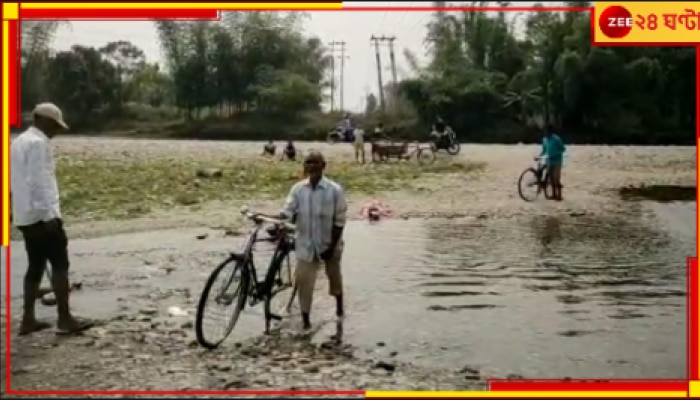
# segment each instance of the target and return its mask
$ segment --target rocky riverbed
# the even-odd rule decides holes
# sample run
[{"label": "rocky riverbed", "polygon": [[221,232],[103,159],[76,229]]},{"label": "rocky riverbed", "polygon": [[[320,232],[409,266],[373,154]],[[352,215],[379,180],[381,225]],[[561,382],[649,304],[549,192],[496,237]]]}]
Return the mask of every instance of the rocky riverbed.
[{"label": "rocky riverbed", "polygon": [[[603,348],[614,337],[641,331],[639,341],[666,350],[667,343],[648,338],[683,336],[683,311],[675,305],[684,287],[675,268],[658,281],[654,271],[666,268],[663,261],[676,254],[680,263],[694,247],[670,231],[657,235],[661,225],[645,217],[649,208],[619,196],[620,188],[647,185],[695,185],[695,149],[674,147],[614,147],[570,146],[564,174],[565,201],[524,203],[518,196],[515,185],[518,176],[540,149],[535,146],[465,146],[458,158],[484,163],[486,169],[476,176],[436,175],[419,193],[397,190],[376,196],[393,207],[400,220],[367,230],[357,222],[347,262],[350,315],[344,327],[347,336],[338,338],[338,325],[322,316],[330,313],[327,302],[319,302],[317,331],[304,336],[290,323],[269,337],[261,335],[262,315],[251,313],[222,349],[210,353],[196,347],[191,321],[199,290],[216,260],[227,251],[231,236],[246,227],[235,211],[242,203],[213,203],[161,210],[137,219],[114,221],[68,221],[75,277],[84,283],[82,290],[74,294],[74,305],[85,315],[102,319],[102,325],[79,337],[62,337],[49,331],[26,337],[12,336],[12,388],[16,390],[78,389],[167,390],[193,389],[362,390],[422,389],[483,390],[486,376],[574,374],[573,365],[587,364],[594,372],[606,367],[569,355],[568,364],[551,363],[550,358],[517,361],[512,367],[505,353],[514,354],[551,339],[549,326],[540,322],[523,331],[527,318],[514,327],[500,324],[497,311],[528,315],[511,307],[514,303],[567,317],[557,324],[608,324],[596,314],[608,313],[618,328],[596,337],[595,329],[584,330],[589,342],[562,342],[562,349]],[[236,143],[70,138],[56,139],[58,157],[86,154],[132,157],[178,156],[200,161],[234,154],[256,160],[260,143]],[[611,303],[618,292],[591,286],[591,279],[604,270],[613,272],[602,281],[626,282],[630,265],[643,265],[644,283],[668,294],[653,305],[653,314],[666,322],[624,326],[623,321],[645,321],[639,308],[649,300],[628,290],[620,303]],[[647,248],[663,248],[657,260],[643,263],[624,254],[642,251],[606,234],[617,226]],[[652,351],[652,359],[618,360],[633,365],[626,369],[645,374],[637,365],[658,365],[666,376],[675,375],[676,364]],[[330,160],[350,157],[350,146],[301,143],[301,149],[320,148]],[[21,303],[21,271],[12,272],[12,311],[15,325]],[[423,319],[428,327],[441,326],[442,337],[419,325],[393,330],[387,327]],[[361,205],[371,197],[350,195],[351,215],[357,220]],[[252,209],[276,210],[283,199],[248,203]],[[576,274],[553,276],[550,265],[575,265]],[[442,352],[460,355],[423,363],[426,353]],[[12,245],[14,267],[23,263],[21,242]],[[543,296],[543,282],[557,282],[556,297]],[[188,317],[173,317],[166,311],[175,304],[188,311]],[[457,295],[479,300],[467,305],[445,302]],[[510,330],[523,340],[520,351],[504,345],[521,340],[502,334]],[[53,320],[55,308],[39,306],[41,316]],[[612,359],[603,375],[620,377]],[[551,327],[552,332],[580,332],[565,325]],[[595,311],[587,321],[575,305]],[[558,292],[586,287],[580,296]],[[559,302],[569,308],[548,310],[546,305]],[[493,360],[474,348],[492,349]],[[581,301],[600,297],[594,308]],[[417,282],[415,286],[391,286],[398,282]],[[377,285],[361,282],[370,273]],[[665,325],[667,331],[654,333],[653,326]],[[433,274],[432,281],[416,279],[424,274]],[[406,304],[404,316],[393,304]],[[317,297],[324,297],[322,277]],[[450,330],[449,321],[464,328]],[[429,239],[414,239],[422,231]],[[433,303],[415,300],[419,294]],[[156,229],[179,229],[178,234]],[[476,331],[493,332],[474,337]],[[385,242],[380,249],[370,245]]]}]

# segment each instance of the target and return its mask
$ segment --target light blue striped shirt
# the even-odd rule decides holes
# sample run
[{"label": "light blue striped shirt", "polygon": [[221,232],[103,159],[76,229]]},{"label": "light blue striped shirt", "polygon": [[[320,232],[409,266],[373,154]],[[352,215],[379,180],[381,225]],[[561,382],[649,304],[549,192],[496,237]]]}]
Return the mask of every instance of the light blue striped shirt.
[{"label": "light blue striped shirt", "polygon": [[[331,245],[333,226],[344,227],[347,217],[347,204],[344,192],[340,185],[323,176],[314,190],[311,185],[309,179],[302,180],[292,187],[286,201],[283,212],[290,219],[296,215],[296,255],[297,259],[308,262],[313,261]],[[338,244],[339,248],[343,244],[342,240]]]}]

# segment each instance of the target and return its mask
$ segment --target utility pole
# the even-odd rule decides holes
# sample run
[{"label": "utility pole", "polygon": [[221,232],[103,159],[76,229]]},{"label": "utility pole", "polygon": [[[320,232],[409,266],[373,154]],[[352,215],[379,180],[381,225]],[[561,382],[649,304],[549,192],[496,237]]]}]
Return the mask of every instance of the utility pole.
[{"label": "utility pole", "polygon": [[340,56],[339,55],[340,63],[340,110],[342,111],[344,108],[344,66],[345,60],[350,57],[345,55],[346,49],[345,47],[346,43],[345,41],[332,41],[331,44],[333,50],[335,46],[339,46]]},{"label": "utility pole", "polygon": [[397,39],[393,36],[385,39],[389,42],[390,56],[392,75],[394,85],[398,85],[397,76],[395,59],[394,48],[394,40]]},{"label": "utility pole", "polygon": [[376,55],[377,68],[378,78],[378,82],[380,97],[380,105],[383,113],[385,110],[385,103],[383,83],[382,81],[381,58],[379,48],[379,42],[383,39],[372,35],[370,40],[374,43]]},{"label": "utility pole", "polygon": [[331,57],[331,76],[330,80],[331,90],[331,103],[330,107],[332,113],[335,109],[335,57],[336,47],[340,42],[333,41],[329,43],[330,47]]}]

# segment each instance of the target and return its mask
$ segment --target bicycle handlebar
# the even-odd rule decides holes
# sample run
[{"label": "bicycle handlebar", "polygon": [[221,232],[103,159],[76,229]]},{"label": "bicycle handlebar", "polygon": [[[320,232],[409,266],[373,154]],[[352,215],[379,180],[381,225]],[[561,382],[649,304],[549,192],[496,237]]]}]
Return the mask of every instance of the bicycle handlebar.
[{"label": "bicycle handlebar", "polygon": [[272,217],[257,213],[250,212],[246,207],[240,210],[242,215],[258,224],[265,222],[270,223],[291,231],[295,230],[295,225],[281,219]]}]

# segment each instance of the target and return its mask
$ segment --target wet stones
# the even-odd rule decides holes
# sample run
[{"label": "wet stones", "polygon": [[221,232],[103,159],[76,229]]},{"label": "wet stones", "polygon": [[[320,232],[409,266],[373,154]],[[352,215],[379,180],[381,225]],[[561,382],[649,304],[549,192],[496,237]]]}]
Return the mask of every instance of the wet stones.
[{"label": "wet stones", "polygon": [[394,372],[396,369],[396,365],[390,362],[383,361],[379,361],[374,364],[374,368],[376,369],[380,369],[385,370],[389,372]]},{"label": "wet stones", "polygon": [[144,308],[139,311],[140,314],[144,316],[154,316],[158,314],[159,312],[157,308],[149,307],[148,308]]},{"label": "wet stones", "polygon": [[223,385],[223,389],[225,390],[236,389],[241,389],[246,387],[247,385],[245,381],[238,379],[234,379],[234,380],[227,382]]}]

